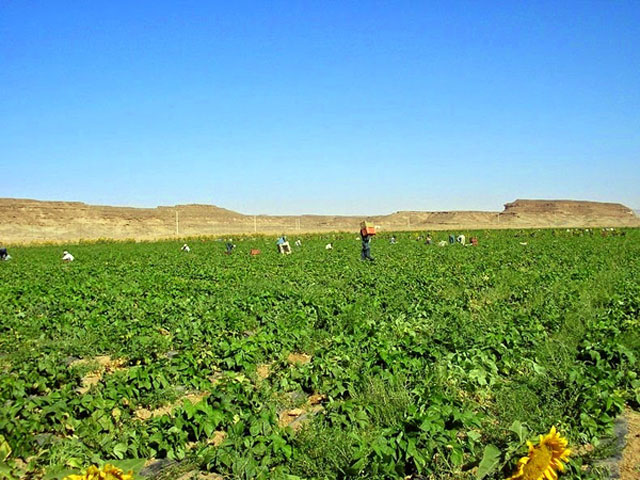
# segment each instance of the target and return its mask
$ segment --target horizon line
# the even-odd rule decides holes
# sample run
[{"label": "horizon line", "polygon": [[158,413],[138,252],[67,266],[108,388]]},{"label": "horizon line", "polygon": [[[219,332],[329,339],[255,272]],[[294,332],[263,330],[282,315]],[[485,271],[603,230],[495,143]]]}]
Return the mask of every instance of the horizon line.
[{"label": "horizon line", "polygon": [[554,199],[544,198],[517,198],[512,201],[504,203],[502,211],[496,210],[478,210],[462,209],[440,210],[397,210],[381,214],[335,213],[313,213],[291,214],[265,213],[244,213],[211,203],[181,203],[173,205],[157,205],[152,207],[115,204],[110,205],[89,203],[79,200],[43,200],[31,198],[5,197],[0,197],[0,201],[6,200],[17,201],[24,201],[46,203],[60,203],[81,204],[89,207],[106,208],[125,208],[141,210],[168,209],[173,209],[181,207],[197,206],[206,207],[213,207],[243,216],[270,217],[303,217],[307,216],[324,217],[376,217],[385,216],[402,213],[451,213],[455,212],[464,213],[494,213],[499,214],[505,210],[507,205],[520,201],[553,202],[567,202],[601,204],[620,205],[634,212],[640,211],[640,208],[630,207],[620,202],[585,200],[580,200],[561,198]]}]

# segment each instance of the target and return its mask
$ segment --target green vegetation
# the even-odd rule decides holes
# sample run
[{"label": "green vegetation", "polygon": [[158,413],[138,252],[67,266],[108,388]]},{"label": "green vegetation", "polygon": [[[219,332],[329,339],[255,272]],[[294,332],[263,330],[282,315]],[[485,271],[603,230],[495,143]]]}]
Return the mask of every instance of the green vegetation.
[{"label": "green vegetation", "polygon": [[[565,232],[477,232],[479,247],[426,246],[412,233],[397,234],[398,245],[391,245],[383,234],[373,241],[374,264],[361,262],[356,234],[303,236],[303,245],[290,256],[277,256],[273,239],[236,239],[238,249],[228,257],[221,242],[193,240],[191,254],[178,251],[182,241],[151,243],[102,243],[67,246],[77,261],[62,265],[60,246],[12,248],[13,260],[0,264],[0,433],[7,442],[0,442],[0,478],[47,474],[58,479],[67,470],[106,460],[165,458],[177,469],[197,468],[221,474],[223,478],[306,479],[365,478],[506,478],[526,449],[524,442],[557,426],[574,450],[605,438],[626,403],[636,409],[640,402],[640,230],[628,230],[625,237],[570,236]],[[595,469],[587,468],[595,455],[572,456],[568,478],[599,478]],[[250,248],[261,248],[262,255],[250,257]],[[334,251],[324,251],[326,242],[333,241]]]}]

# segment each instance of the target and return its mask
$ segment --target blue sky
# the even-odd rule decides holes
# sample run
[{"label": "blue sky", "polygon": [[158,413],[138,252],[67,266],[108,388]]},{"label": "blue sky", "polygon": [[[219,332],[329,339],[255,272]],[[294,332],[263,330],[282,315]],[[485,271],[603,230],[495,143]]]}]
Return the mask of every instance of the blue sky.
[{"label": "blue sky", "polygon": [[73,2],[0,0],[0,196],[139,206],[209,203],[248,213],[386,213],[398,210],[497,209],[516,198],[568,198],[621,202],[640,209],[640,3],[636,1],[561,2],[279,1],[258,2],[144,1]]}]

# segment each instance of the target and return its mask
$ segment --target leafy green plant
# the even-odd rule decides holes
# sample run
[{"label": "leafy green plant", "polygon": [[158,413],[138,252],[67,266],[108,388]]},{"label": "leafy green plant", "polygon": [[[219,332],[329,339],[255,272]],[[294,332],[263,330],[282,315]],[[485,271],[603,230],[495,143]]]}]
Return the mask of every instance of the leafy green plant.
[{"label": "leafy green plant", "polygon": [[[83,261],[61,267],[55,246],[15,247],[14,261],[0,271],[0,434],[4,436],[2,475],[57,475],[95,463],[154,458],[173,463],[177,471],[193,466],[234,478],[452,478],[502,478],[516,461],[529,434],[560,424],[573,444],[596,444],[610,432],[615,417],[626,407],[640,406],[640,337],[638,333],[640,306],[640,230],[629,230],[624,237],[575,236],[562,231],[474,232],[481,240],[478,248],[426,246],[409,233],[397,233],[398,244],[391,246],[382,235],[374,240],[375,265],[362,264],[353,234],[305,235],[304,248],[285,258],[277,255],[266,237],[239,237],[234,255],[224,255],[220,242],[197,240],[189,256],[179,255],[177,242],[133,243],[98,242],[76,245],[73,252]],[[593,456],[579,456],[569,468],[574,479],[594,478]],[[330,256],[322,247],[330,240],[336,247]],[[264,250],[258,258],[248,254],[251,247]],[[308,360],[292,363],[291,353]],[[527,237],[527,248],[520,246],[521,235]]]}]

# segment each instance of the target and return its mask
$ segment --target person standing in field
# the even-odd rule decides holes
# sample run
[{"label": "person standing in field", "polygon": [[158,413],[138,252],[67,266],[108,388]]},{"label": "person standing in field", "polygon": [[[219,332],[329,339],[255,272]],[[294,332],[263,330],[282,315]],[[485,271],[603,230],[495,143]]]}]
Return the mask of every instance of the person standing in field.
[{"label": "person standing in field", "polygon": [[371,241],[372,235],[368,234],[365,228],[360,230],[360,235],[362,243],[361,260],[368,260],[372,262],[375,260],[371,255],[370,248],[371,250]]}]

